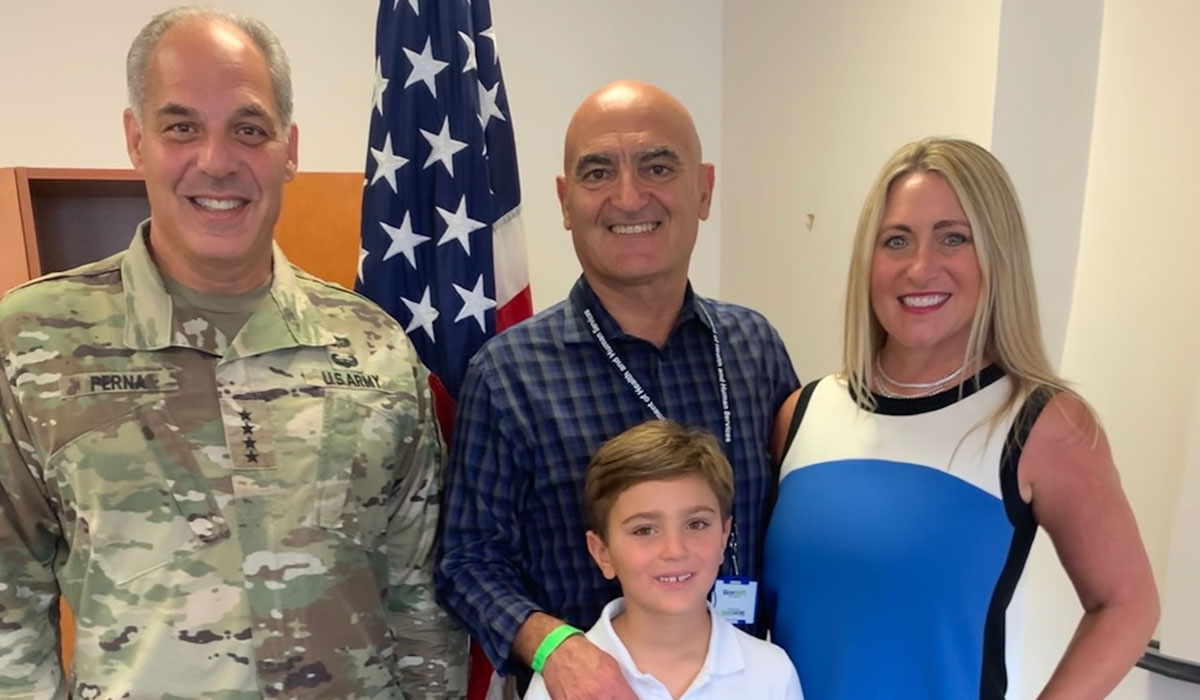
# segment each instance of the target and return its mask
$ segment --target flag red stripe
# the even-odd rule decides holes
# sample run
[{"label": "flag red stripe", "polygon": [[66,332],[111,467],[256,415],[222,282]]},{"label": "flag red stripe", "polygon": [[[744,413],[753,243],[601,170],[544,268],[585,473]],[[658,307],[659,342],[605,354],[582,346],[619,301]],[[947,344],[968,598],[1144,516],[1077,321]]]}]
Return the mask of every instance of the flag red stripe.
[{"label": "flag red stripe", "polygon": [[528,284],[515,296],[508,302],[496,309],[496,330],[499,332],[531,316],[532,312],[532,298]]}]

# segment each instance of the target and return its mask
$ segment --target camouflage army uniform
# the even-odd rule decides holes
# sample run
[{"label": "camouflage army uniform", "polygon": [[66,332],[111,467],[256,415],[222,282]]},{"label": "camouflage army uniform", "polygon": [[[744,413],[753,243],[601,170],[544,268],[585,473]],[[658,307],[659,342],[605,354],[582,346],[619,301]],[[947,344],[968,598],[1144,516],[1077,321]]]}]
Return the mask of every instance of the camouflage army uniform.
[{"label": "camouflage army uniform", "polygon": [[465,684],[465,640],[432,599],[430,558],[438,515],[444,450],[433,420],[425,374],[400,328],[373,304],[291,267],[277,248],[270,291],[231,343],[197,314],[168,297],[143,241],[144,223],[129,250],[96,263],[29,283],[9,293],[0,306],[0,697],[62,698],[67,694],[57,657],[56,602],[61,592],[77,615],[77,640],[70,686],[74,698],[460,698]]}]

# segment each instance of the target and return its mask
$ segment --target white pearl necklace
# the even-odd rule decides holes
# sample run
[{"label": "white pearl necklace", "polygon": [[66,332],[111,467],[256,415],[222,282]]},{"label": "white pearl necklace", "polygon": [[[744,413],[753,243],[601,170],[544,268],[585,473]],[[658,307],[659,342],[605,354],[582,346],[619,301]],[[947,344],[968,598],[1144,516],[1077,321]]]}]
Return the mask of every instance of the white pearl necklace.
[{"label": "white pearl necklace", "polygon": [[[876,361],[876,378],[875,382],[877,393],[887,398],[906,399],[924,398],[941,392],[955,379],[962,374],[966,367],[966,363],[942,377],[931,382],[907,383],[898,381],[890,377],[883,371],[880,360],[877,354]],[[895,392],[888,388],[887,383],[900,389],[913,390],[918,390],[917,393],[907,394]]]}]

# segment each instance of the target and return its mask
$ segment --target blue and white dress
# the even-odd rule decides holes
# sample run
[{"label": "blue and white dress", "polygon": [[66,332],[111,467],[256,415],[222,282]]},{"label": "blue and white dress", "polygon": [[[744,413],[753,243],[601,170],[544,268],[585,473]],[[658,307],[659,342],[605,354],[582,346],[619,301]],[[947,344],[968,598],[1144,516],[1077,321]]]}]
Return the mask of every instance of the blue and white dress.
[{"label": "blue and white dress", "polygon": [[1011,381],[994,365],[958,387],[921,399],[890,399],[878,396],[874,413],[858,407],[846,382],[832,375],[806,387],[797,406],[780,473],[778,498],[765,542],[764,592],[768,615],[773,615],[772,640],[784,648],[795,663],[808,700],[865,700],[871,698],[926,700],[1002,699],[1015,682],[1021,576],[1037,527],[1030,505],[1020,498],[1016,471],[1025,439],[1051,392],[1038,389],[994,424],[992,418],[1008,394]]}]

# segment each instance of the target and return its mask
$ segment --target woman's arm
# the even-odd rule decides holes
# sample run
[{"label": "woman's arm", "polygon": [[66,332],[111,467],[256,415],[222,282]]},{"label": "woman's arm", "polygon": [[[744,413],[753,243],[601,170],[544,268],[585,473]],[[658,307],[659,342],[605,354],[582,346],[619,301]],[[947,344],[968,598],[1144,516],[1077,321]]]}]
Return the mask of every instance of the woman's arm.
[{"label": "woman's arm", "polygon": [[1120,682],[1144,651],[1159,617],[1159,602],[1150,566],[1133,514],[1122,489],[1107,441],[1088,408],[1075,396],[1063,392],[1050,401],[1034,425],[1022,455],[1018,471],[1022,496],[1031,501],[1035,517],[1048,533],[1085,611],[1072,639],[1039,700],[1102,699]]},{"label": "woman's arm", "polygon": [[769,445],[774,465],[780,464],[784,455],[782,454],[789,430],[794,411],[802,390],[798,388],[781,404],[776,416]]}]

